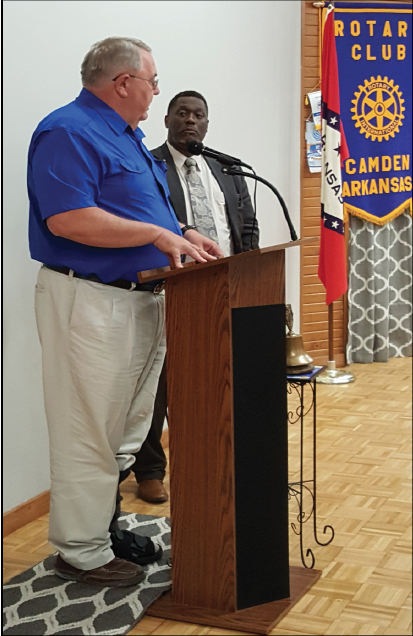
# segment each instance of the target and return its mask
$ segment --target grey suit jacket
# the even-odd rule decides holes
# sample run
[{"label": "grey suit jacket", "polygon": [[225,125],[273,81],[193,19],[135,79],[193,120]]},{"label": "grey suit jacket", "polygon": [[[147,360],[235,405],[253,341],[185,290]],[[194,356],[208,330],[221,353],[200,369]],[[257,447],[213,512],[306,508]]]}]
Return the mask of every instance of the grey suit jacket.
[{"label": "grey suit jacket", "polygon": [[[230,227],[235,253],[251,250],[251,233],[253,226],[254,212],[251,200],[244,177],[226,175],[221,172],[221,164],[214,159],[205,157],[207,162],[225,197],[226,209]],[[179,176],[176,170],[175,163],[166,143],[150,152],[158,159],[165,161],[167,166],[167,179],[170,192],[170,201],[179,221],[184,224],[188,223],[184,194]],[[256,220],[252,240],[252,249],[258,248],[259,232]]]}]

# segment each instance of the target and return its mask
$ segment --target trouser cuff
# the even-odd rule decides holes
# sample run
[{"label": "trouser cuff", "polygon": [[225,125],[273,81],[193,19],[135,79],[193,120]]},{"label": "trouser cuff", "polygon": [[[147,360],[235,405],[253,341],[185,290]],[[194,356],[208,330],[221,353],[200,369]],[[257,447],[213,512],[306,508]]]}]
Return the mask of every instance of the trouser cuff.
[{"label": "trouser cuff", "polygon": [[163,481],[165,477],[165,471],[160,470],[155,472],[147,473],[142,473],[136,474],[135,472],[135,477],[138,484],[142,482],[142,481],[155,479],[158,480]]}]

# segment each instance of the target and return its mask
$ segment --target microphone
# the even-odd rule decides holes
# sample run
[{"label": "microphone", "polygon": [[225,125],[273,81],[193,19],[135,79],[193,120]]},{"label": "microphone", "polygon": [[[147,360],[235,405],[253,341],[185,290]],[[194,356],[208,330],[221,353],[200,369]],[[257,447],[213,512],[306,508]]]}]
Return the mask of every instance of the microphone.
[{"label": "microphone", "polygon": [[202,154],[208,157],[212,158],[216,160],[223,165],[230,166],[243,166],[247,168],[252,170],[251,166],[243,162],[239,159],[233,157],[219,152],[209,148],[205,146],[199,141],[192,140],[187,143],[186,147],[188,151],[193,155],[200,155]]}]

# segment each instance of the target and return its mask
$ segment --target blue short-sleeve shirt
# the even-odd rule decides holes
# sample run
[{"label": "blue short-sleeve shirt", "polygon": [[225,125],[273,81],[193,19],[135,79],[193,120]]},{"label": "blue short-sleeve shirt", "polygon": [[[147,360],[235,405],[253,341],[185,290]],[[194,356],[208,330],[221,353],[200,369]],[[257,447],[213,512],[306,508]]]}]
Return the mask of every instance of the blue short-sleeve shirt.
[{"label": "blue short-sleeve shirt", "polygon": [[137,247],[117,248],[92,247],[54,235],[48,228],[46,221],[50,216],[74,209],[97,207],[122,218],[154,224],[181,235],[179,224],[169,200],[169,192],[164,164],[153,157],[141,141],[145,134],[138,128],[134,131],[111,107],[84,88],[75,101],[53,112],[40,123],[33,135],[29,149],[28,170],[28,189],[30,204],[29,227],[29,244],[32,258],[48,265],[68,267],[82,275],[96,274],[104,283],[121,278],[137,282],[137,272],[169,265],[167,257],[152,244]]}]

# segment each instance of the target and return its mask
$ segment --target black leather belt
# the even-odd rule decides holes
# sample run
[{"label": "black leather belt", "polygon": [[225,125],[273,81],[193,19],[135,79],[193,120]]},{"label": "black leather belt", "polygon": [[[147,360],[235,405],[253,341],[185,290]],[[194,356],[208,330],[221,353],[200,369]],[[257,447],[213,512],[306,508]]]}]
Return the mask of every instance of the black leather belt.
[{"label": "black leather belt", "polygon": [[[165,280],[157,280],[146,283],[133,283],[125,279],[119,279],[105,283],[99,279],[99,277],[93,274],[86,276],[84,276],[74,272],[73,275],[75,278],[79,278],[106,285],[128,290],[129,291],[148,291],[158,295],[165,287]],[[44,264],[44,266],[51,270],[67,275],[72,271],[67,267],[52,266]]]}]

